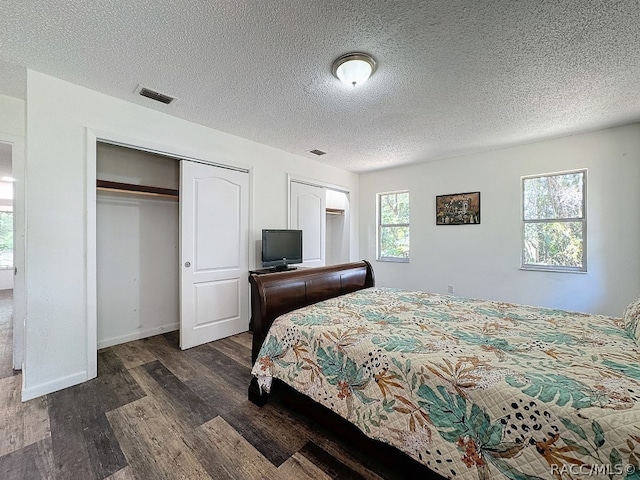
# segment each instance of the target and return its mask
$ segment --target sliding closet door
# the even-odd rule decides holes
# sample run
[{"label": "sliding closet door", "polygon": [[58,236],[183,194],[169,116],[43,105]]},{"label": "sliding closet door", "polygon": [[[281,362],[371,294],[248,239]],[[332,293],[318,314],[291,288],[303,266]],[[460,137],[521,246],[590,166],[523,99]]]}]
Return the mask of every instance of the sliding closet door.
[{"label": "sliding closet door", "polygon": [[325,252],[326,210],[326,189],[322,187],[291,181],[290,186],[290,228],[303,230],[303,265],[309,267],[325,266]]},{"label": "sliding closet door", "polygon": [[246,331],[249,323],[247,277],[248,273],[249,185],[249,176],[247,172],[228,169],[182,160],[181,165],[180,234],[181,266],[181,312],[180,347],[184,349]]}]

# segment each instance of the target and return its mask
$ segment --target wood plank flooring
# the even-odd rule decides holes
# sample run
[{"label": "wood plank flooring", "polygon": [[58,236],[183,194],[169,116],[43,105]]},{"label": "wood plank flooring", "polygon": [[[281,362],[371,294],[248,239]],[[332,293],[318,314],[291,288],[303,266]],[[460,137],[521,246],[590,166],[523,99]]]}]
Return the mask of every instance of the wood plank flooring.
[{"label": "wood plank flooring", "polygon": [[13,352],[13,331],[12,327],[13,309],[13,290],[9,289],[5,290],[0,290],[0,379],[4,378],[8,376],[14,375],[12,358]]},{"label": "wood plank flooring", "polygon": [[120,480],[193,479],[403,479],[402,466],[395,472],[328,432],[319,424],[282,404],[276,396],[265,407],[257,407],[246,399],[250,377],[250,332],[184,351],[179,351],[177,332],[162,335],[104,349],[98,352],[99,375],[96,379],[25,403],[20,402],[21,375],[8,374],[0,379],[0,479]]}]

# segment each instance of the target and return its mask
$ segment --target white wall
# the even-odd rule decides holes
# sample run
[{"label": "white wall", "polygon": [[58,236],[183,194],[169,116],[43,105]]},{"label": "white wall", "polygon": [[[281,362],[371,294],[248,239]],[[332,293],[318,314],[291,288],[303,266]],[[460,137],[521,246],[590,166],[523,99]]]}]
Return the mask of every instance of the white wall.
[{"label": "white wall", "polygon": [[14,270],[10,268],[4,268],[0,270],[0,290],[4,290],[13,289],[13,284]]},{"label": "white wall", "polygon": [[[626,126],[435,162],[363,174],[360,178],[360,253],[373,262],[378,285],[446,293],[448,284],[455,285],[455,295],[490,299],[609,315],[620,316],[628,303],[640,295],[640,218],[637,209],[640,204],[640,124]],[[575,169],[588,168],[587,246],[588,250],[588,274],[520,271],[521,227],[521,176]],[[376,193],[403,189],[410,190],[411,214],[411,244],[410,263],[376,262]],[[481,225],[435,226],[435,195],[470,191],[481,191]]]},{"label": "white wall", "polygon": [[[0,94],[0,133],[14,137],[24,137],[25,129],[25,102],[20,99]],[[12,143],[9,139],[7,143]]]},{"label": "white wall", "polygon": [[[26,346],[23,399],[31,398],[87,380],[96,355],[90,346],[91,326],[87,319],[96,314],[91,299],[92,281],[95,286],[95,265],[91,265],[92,248],[89,241],[94,227],[90,222],[94,186],[90,179],[96,167],[91,164],[90,132],[104,132],[136,142],[158,145],[163,151],[189,154],[194,158],[250,168],[252,175],[251,249],[255,249],[255,242],[262,228],[287,227],[287,173],[347,187],[358,198],[358,175],[192,123],[35,72],[27,71],[27,178],[26,191],[29,232],[27,239],[27,284],[29,295],[27,303]],[[353,215],[351,230],[357,236],[357,215]],[[353,238],[352,259],[357,258],[357,239]],[[250,251],[249,259],[255,258],[255,251]]]},{"label": "white wall", "polygon": [[97,202],[97,347],[102,348],[179,329],[179,309],[179,221],[178,200],[135,196],[123,194],[110,194],[100,192]]}]

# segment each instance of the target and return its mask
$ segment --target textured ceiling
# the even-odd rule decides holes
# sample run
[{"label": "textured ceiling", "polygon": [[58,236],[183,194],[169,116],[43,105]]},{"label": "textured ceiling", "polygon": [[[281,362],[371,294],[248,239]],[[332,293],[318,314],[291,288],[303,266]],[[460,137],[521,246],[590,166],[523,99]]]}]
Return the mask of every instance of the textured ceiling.
[{"label": "textured ceiling", "polygon": [[[18,96],[24,91],[23,66],[139,104],[274,147],[357,172],[438,159],[638,121],[640,117],[640,0],[549,0],[335,1],[319,0],[221,1],[205,0],[103,0],[99,1],[1,0],[0,13],[0,93]],[[379,67],[368,83],[356,89],[341,84],[331,74],[332,60],[349,51],[365,51],[374,56]],[[168,107],[133,94],[138,83],[179,98],[178,102]],[[320,158],[307,152],[316,147],[328,153]]]}]

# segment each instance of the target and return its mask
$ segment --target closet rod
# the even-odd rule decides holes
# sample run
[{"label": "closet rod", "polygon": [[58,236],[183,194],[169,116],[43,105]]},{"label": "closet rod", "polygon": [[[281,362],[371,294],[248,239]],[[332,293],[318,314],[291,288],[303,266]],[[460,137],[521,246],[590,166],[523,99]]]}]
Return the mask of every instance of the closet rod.
[{"label": "closet rod", "polygon": [[158,187],[131,184],[97,179],[96,184],[97,189],[103,191],[108,191],[124,193],[147,195],[168,197],[175,198],[179,198],[179,191],[175,189],[162,188]]}]

